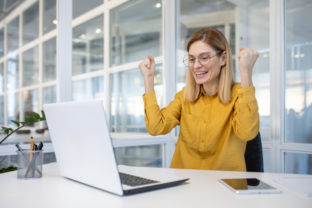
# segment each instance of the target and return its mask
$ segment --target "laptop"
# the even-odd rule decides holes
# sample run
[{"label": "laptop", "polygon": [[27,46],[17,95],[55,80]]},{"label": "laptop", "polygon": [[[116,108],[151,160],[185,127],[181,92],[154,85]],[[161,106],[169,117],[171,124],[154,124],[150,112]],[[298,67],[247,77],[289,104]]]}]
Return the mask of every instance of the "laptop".
[{"label": "laptop", "polygon": [[43,105],[44,110],[46,117],[50,135],[53,145],[60,173],[63,177],[116,194],[121,196],[153,190],[178,185],[184,183],[189,178],[182,178],[176,175],[164,174],[152,174],[153,178],[148,175],[146,169],[141,167],[121,166],[117,165],[107,123],[105,117],[104,107],[102,101],[81,101],[77,102],[72,102],[48,104]]}]

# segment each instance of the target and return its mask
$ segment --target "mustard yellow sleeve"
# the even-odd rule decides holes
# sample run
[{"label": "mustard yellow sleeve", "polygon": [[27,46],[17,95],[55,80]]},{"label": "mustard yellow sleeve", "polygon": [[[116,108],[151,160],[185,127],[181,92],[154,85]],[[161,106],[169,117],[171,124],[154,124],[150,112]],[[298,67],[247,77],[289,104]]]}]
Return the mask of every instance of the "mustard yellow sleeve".
[{"label": "mustard yellow sleeve", "polygon": [[245,88],[240,88],[237,90],[237,94],[234,109],[234,113],[232,119],[232,124],[234,131],[237,136],[243,140],[247,141],[252,139],[255,138],[259,131],[259,119],[258,106],[257,101],[255,95],[255,90],[254,86],[250,86]]},{"label": "mustard yellow sleeve", "polygon": [[156,135],[165,134],[169,133],[172,129],[173,128],[180,123],[181,108],[182,104],[182,98],[181,100],[182,93],[178,93],[175,98],[166,108],[160,109],[158,104],[157,103],[155,92],[154,91],[143,95],[144,106],[145,114],[145,118],[146,128],[148,132],[152,135]]}]

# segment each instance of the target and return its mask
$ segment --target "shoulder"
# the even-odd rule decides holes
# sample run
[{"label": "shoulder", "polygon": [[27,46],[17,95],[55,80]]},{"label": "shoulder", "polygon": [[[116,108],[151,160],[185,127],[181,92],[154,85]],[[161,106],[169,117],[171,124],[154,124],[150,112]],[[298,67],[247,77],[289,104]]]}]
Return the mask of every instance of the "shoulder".
[{"label": "shoulder", "polygon": [[186,88],[183,88],[183,89],[177,92],[176,95],[177,96],[184,96],[184,89]]},{"label": "shoulder", "polygon": [[241,84],[238,82],[234,82],[231,89],[232,97],[232,98],[236,96],[238,93],[239,89],[241,89]]},{"label": "shoulder", "polygon": [[176,103],[177,102],[181,103],[181,105],[184,101],[184,87],[182,90],[178,91],[175,95],[173,100],[172,101]]},{"label": "shoulder", "polygon": [[183,89],[177,92],[175,96],[175,99],[184,100],[184,87]]}]

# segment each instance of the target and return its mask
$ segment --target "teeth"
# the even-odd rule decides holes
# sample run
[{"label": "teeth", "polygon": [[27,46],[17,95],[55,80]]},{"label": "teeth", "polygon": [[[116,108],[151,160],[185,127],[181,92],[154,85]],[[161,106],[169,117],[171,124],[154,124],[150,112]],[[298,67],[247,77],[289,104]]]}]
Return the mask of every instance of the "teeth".
[{"label": "teeth", "polygon": [[206,72],[197,72],[194,74],[198,75],[202,75],[208,73]]}]

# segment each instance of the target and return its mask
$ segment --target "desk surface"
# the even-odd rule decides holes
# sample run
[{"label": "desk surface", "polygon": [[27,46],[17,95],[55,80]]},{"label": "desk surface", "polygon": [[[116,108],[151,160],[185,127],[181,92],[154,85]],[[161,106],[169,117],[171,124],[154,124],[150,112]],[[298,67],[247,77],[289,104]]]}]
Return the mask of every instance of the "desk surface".
[{"label": "desk surface", "polygon": [[[25,180],[16,178],[16,171],[0,175],[0,202],[1,208],[20,207],[43,207],[48,208],[73,207],[77,208],[82,207],[108,207],[119,208],[123,207],[132,208],[161,208],[165,207],[176,208],[224,207],[237,207],[241,208],[245,207],[252,208],[260,207],[264,208],[273,207],[281,207],[285,208],[289,207],[312,208],[312,199],[298,193],[274,182],[273,178],[281,176],[285,176],[285,174],[232,172],[222,171],[186,170],[151,168],[141,168],[145,171],[150,172],[161,171],[172,172],[181,176],[190,178],[187,184],[169,188],[148,192],[135,195],[122,197],[115,195],[60,177],[58,171],[56,162],[43,166],[43,177],[40,179],[31,179]],[[282,190],[283,194],[243,195],[236,195],[216,180],[224,177],[257,177],[270,184]],[[312,178],[310,175],[302,175],[302,177]],[[299,176],[287,174],[287,176]]]}]

